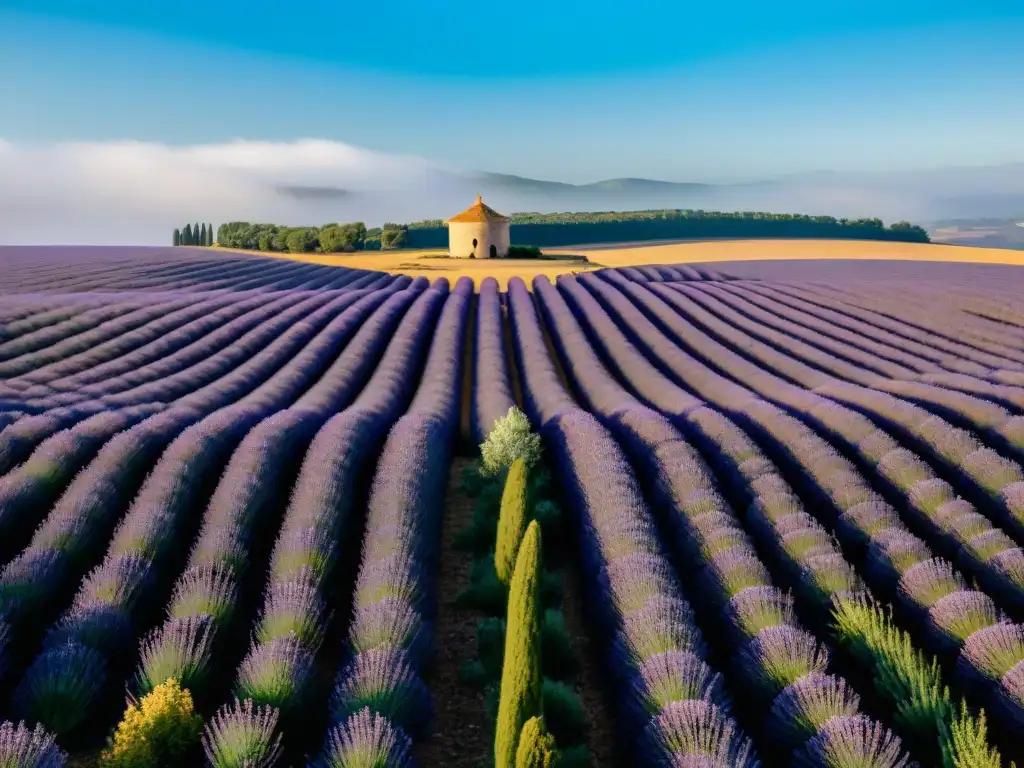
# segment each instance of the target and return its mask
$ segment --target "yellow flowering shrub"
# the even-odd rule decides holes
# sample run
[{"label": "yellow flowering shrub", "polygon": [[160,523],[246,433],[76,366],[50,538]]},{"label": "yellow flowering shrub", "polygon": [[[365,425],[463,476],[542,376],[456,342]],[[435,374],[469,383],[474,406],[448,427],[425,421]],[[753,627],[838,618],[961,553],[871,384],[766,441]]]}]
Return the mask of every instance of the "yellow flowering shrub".
[{"label": "yellow flowering shrub", "polygon": [[187,689],[182,689],[177,681],[172,678],[156,687],[139,701],[130,704],[117,728],[109,748],[103,754],[101,762],[114,768],[151,768],[155,766],[175,764],[201,736],[203,724],[201,717],[194,713],[191,695]]}]

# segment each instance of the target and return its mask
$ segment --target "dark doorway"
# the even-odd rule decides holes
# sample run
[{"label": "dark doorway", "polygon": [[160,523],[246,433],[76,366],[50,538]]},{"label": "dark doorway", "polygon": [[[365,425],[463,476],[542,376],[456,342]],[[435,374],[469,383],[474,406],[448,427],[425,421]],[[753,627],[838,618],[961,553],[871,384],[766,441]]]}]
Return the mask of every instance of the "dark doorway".
[{"label": "dark doorway", "polygon": [[498,255],[496,245],[491,244],[490,249],[490,258],[497,258]]}]

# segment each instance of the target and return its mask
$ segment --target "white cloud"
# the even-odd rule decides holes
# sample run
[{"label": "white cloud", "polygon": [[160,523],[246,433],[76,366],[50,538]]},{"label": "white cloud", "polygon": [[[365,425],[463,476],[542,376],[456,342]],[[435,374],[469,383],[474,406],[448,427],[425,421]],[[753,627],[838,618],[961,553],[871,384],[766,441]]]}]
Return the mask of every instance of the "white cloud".
[{"label": "white cloud", "polygon": [[[453,182],[443,170],[420,157],[388,155],[337,142],[307,139],[291,142],[233,141],[228,143],[177,147],[156,143],[125,141],[95,143],[70,142],[39,146],[17,145],[0,139],[0,243],[167,243],[172,229],[189,221],[259,220],[298,224],[362,219],[372,224],[391,219],[431,215],[427,188],[443,193]],[[353,193],[346,197],[299,198],[280,192],[282,186],[333,188]]]}]

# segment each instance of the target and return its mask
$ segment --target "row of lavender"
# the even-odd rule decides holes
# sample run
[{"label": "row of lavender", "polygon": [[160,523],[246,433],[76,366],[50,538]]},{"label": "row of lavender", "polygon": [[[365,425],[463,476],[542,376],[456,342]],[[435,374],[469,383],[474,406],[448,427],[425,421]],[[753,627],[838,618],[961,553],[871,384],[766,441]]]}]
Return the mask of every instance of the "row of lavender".
[{"label": "row of lavender", "polygon": [[[748,699],[743,707],[751,731],[760,735],[763,756],[803,765],[827,765],[840,754],[855,754],[874,765],[900,765],[904,760],[898,739],[862,713],[854,690],[837,674],[829,675],[829,650],[797,622],[792,598],[772,585],[772,578],[700,456],[666,418],[635,400],[604,369],[563,298],[544,278],[534,280],[553,339],[567,365],[569,376],[591,410],[601,418],[630,455],[657,511],[680,574],[697,596],[699,618],[718,649],[729,648],[735,685],[755,684],[756,706]],[[680,422],[703,405],[685,392],[658,387],[674,406],[671,411]],[[643,360],[632,360],[626,369],[630,381],[658,373],[644,370]],[[615,344],[603,333],[594,336],[607,346]],[[629,353],[628,342],[622,340],[616,345]]]},{"label": "row of lavender", "polygon": [[[100,530],[116,521],[118,499],[130,499],[132,466],[141,472],[164,449],[173,433],[187,430],[163,455],[117,532],[107,559],[79,591],[71,611],[46,635],[47,648],[18,687],[17,703],[26,713],[54,717],[63,731],[72,731],[90,716],[88,705],[117,683],[105,683],[110,666],[134,655],[125,647],[153,603],[176,549],[192,523],[182,518],[203,495],[202,487],[247,429],[265,414],[277,412],[305,390],[294,411],[279,414],[234,455],[239,467],[260,452],[260,441],[272,435],[294,448],[308,440],[315,421],[343,404],[346,382],[355,393],[375,366],[377,357],[366,345],[385,343],[407,304],[426,284],[419,280],[407,292],[408,278],[401,278],[376,295],[359,292],[321,296],[322,315],[295,316],[281,326],[285,334],[253,356],[247,370],[232,370],[193,403],[174,402],[162,420],[144,422],[141,429],[124,432],[102,450],[99,458],[78,475],[87,503],[75,510],[74,493],[64,513],[53,515],[48,537],[37,535],[34,545],[5,571],[4,604],[26,624],[39,618],[44,603],[60,604],[60,594],[84,573],[83,564],[105,540]],[[200,565],[180,580],[172,604],[172,618],[185,619],[147,643],[140,675],[145,689],[145,673],[183,667],[201,677],[214,641],[212,619],[229,619],[235,594],[222,569],[202,567],[221,555],[239,566],[245,561],[246,536],[236,528],[236,541],[224,541],[222,528],[199,542],[194,558]],[[206,519],[216,524],[231,516],[244,527],[245,513],[257,514],[256,531],[260,510],[237,509],[230,492],[247,494],[256,508],[266,500],[252,495],[273,489],[272,477],[255,489],[243,487],[253,477],[240,468],[226,477],[225,491],[212,505]],[[408,389],[416,379],[416,368],[399,370],[380,368],[381,383]],[[433,315],[420,313],[409,325],[422,346],[434,326]],[[222,403],[228,403],[249,390],[249,396],[197,425],[208,429],[192,438],[188,426]],[[74,446],[60,457],[59,439],[43,440],[43,451],[74,462]],[[323,368],[342,346],[346,350],[322,376]],[[329,541],[320,548],[320,556],[337,556]],[[386,313],[362,322],[383,301]],[[320,472],[306,483],[316,490],[324,478]],[[393,419],[384,415],[375,430],[385,430]],[[367,341],[360,345],[358,336],[344,347],[357,328]],[[198,618],[189,613],[197,607],[211,610]],[[90,434],[98,448],[104,436]],[[23,481],[39,473],[24,472]]]},{"label": "row of lavender", "polygon": [[[735,384],[737,380],[762,385],[772,378],[719,345],[702,329],[695,328],[672,310],[693,314],[692,304],[665,305],[650,289],[614,280],[636,303],[636,308],[625,307],[601,281],[587,283],[614,306],[620,318],[641,308],[675,340],[698,352],[735,379],[724,379],[675,347],[651,342],[651,329],[637,329],[637,318],[630,318],[631,330],[642,333],[646,351],[686,384],[712,401],[751,421],[806,477],[805,489],[841,514],[835,528],[845,533],[853,551],[859,543],[871,542],[870,555],[882,594],[896,594],[912,607],[907,618],[925,623],[922,638],[936,649],[965,647],[960,664],[974,687],[980,687],[989,703],[1011,724],[1019,722],[1015,677],[1020,659],[1020,629],[1001,620],[992,601],[976,592],[970,592],[947,564],[932,559],[929,549],[901,525],[895,511],[857,477],[855,468],[797,420],[777,414]],[[900,496],[907,521],[935,534],[945,532],[945,550],[956,556],[1005,607],[1017,605],[1014,572],[1021,553],[1011,540],[963,500],[954,499],[948,485],[934,476],[929,467],[860,417],[804,392],[801,400],[793,389],[776,378],[761,391],[789,406],[802,418],[809,418],[827,434],[847,441],[847,447],[858,451],[858,441],[870,449],[861,452],[864,467],[878,466],[890,476],[889,490]],[[937,535],[928,540],[942,544]]]},{"label": "row of lavender", "polygon": [[[795,622],[792,603],[768,578],[790,580],[810,606],[863,591],[858,572],[878,595],[893,597],[929,647],[960,654],[966,680],[1014,721],[1014,681],[981,657],[995,644],[1011,648],[1021,635],[928,548],[947,554],[1011,611],[1019,593],[1011,506],[1000,502],[1014,479],[976,497],[978,508],[955,498],[955,489],[981,484],[969,473],[948,483],[923,459],[903,449],[907,432],[879,430],[862,415],[772,374],[768,349],[736,334],[741,322],[702,296],[680,302],[679,271],[662,268],[637,274],[669,285],[651,286],[605,277],[536,285],[536,293],[576,392],[626,451],[653,503],[653,516],[614,441],[575,404],[560,383],[526,287],[514,283],[509,300],[518,363],[533,417],[542,423],[579,510],[584,556],[594,595],[613,603],[593,616],[596,637],[618,637],[609,647],[618,684],[633,697],[621,720],[628,743],[641,742],[653,761],[704,748],[689,738],[710,722],[729,727],[730,711],[769,753],[777,749],[751,714],[725,693],[747,678],[762,681],[769,702],[785,690],[806,706],[797,682],[841,708],[847,727],[828,732],[823,721],[778,748],[814,765],[836,740],[879,735],[878,749],[898,763],[899,750],[878,725],[855,713],[838,677],[821,683],[831,649]],[[43,411],[41,420],[18,418],[7,447],[9,466],[19,473],[0,514],[14,530],[8,561],[77,472],[107,459],[81,487],[86,505],[49,519],[0,579],[15,638],[25,636],[30,611],[57,614],[112,532],[135,487],[144,490],[116,531],[115,543],[62,620],[72,642],[110,661],[152,624],[152,599],[171,604],[171,618],[147,641],[137,673],[144,684],[170,670],[193,675],[215,706],[230,686],[237,695],[271,707],[280,720],[266,731],[269,747],[318,694],[314,673],[339,660],[324,643],[346,627],[326,609],[347,591],[336,563],[359,517],[350,511],[363,445],[381,444],[394,416],[378,421],[362,444],[358,401],[331,440],[312,437],[329,416],[354,398],[421,282],[406,294],[407,278],[383,295],[302,295],[280,309],[297,307],[279,344],[267,310],[247,327],[263,339],[194,386],[177,376],[192,359],[207,364],[235,348],[231,340],[146,381],[142,399],[126,397],[122,411],[99,410],[121,404],[76,396],[75,376],[91,377],[89,347],[68,344],[55,356],[44,344],[29,351],[40,363],[9,381],[11,401]],[[384,454],[407,480],[373,492],[367,545],[381,556],[360,571],[356,616],[342,655],[343,682],[334,696],[332,750],[357,749],[358,734],[392,743],[395,765],[406,759],[404,732],[421,736],[426,701],[421,682],[432,597],[429,593],[439,476],[447,471],[424,446],[450,445],[452,425],[436,431],[419,424],[410,454],[389,438]],[[173,355],[218,332],[212,323],[178,334],[208,311],[230,324],[260,306],[244,295],[243,312],[215,299],[148,307],[116,333],[95,334],[96,364],[126,371],[125,359],[159,361],[158,342]],[[459,324],[441,320],[435,371],[423,377],[439,386],[423,408],[448,412],[458,386],[466,308]],[[493,283],[482,286],[475,357],[480,370],[504,371],[503,308]],[[268,517],[286,458],[312,443],[299,483],[280,529]],[[239,667],[223,643],[224,628],[257,616],[257,634],[234,680],[217,681],[210,670]],[[368,398],[416,380],[386,353],[364,393]],[[501,375],[495,392],[475,386],[476,424],[483,430],[511,395]],[[207,739],[214,752],[232,723],[266,722],[249,704],[224,709]],[[795,649],[802,662],[794,680],[767,679],[773,653]],[[979,432],[969,453],[1005,447],[978,425],[1000,412],[974,409],[964,419]],[[410,333],[433,334],[434,321],[419,299],[406,313]],[[910,411],[896,397],[881,401],[916,425],[945,389]],[[198,543],[187,565],[172,555],[199,528]],[[808,516],[782,476],[805,497],[826,502]],[[271,589],[254,603],[250,596],[269,563]],[[773,464],[722,412],[744,425],[780,465]],[[262,393],[221,423],[216,410]],[[742,743],[725,734],[723,754],[739,759]],[[691,443],[729,482],[720,489]],[[986,390],[1012,413],[1015,392]],[[957,372],[959,386],[981,391],[980,378]],[[845,338],[828,342],[830,351],[855,357]],[[729,501],[756,502],[747,514],[733,515]],[[409,394],[381,395],[400,413]],[[296,355],[310,375],[285,375]],[[225,465],[209,507],[200,501]],[[142,478],[155,461],[165,484]],[[707,646],[738,651],[728,664]],[[856,466],[833,450],[829,440],[852,452]],[[852,570],[825,531],[835,530]],[[192,469],[205,460],[217,467],[197,477]],[[970,618],[958,625],[960,605],[971,605]],[[699,577],[681,564],[703,562]],[[689,607],[679,591],[701,596]],[[997,664],[1017,664],[1012,649]],[[451,298],[469,301],[464,285]],[[215,434],[198,434],[205,418]],[[113,697],[124,689],[100,682]],[[688,322],[703,307],[699,327]],[[339,484],[324,491],[324,476]]]},{"label": "row of lavender", "polygon": [[612,437],[589,413],[577,406],[560,380],[537,321],[532,299],[519,280],[510,283],[509,314],[513,324],[516,360],[521,374],[526,405],[550,449],[578,533],[593,639],[607,660],[615,700],[620,703],[621,740],[628,751],[635,756],[639,747],[646,765],[679,764],[703,758],[724,765],[756,765],[751,746],[731,718],[716,677],[706,661],[708,651],[674,571],[670,565],[652,517],[633,472]]},{"label": "row of lavender", "polygon": [[[0,252],[0,293],[20,295],[19,307],[2,317],[5,322],[15,320],[28,304],[51,305],[54,295],[69,295],[76,299],[93,292],[112,293],[149,291],[181,291],[187,293],[218,291],[330,289],[351,279],[352,273],[367,275],[365,270],[353,270],[255,256],[164,248],[113,248],[55,247],[33,248],[1,247]],[[37,296],[35,303],[25,300]]]},{"label": "row of lavender", "polygon": [[[80,585],[70,606],[47,632],[42,651],[28,667],[15,692],[16,712],[72,735],[90,724],[90,716],[102,716],[105,702],[116,708],[122,695],[125,666],[133,657],[139,630],[152,624],[179,567],[181,550],[191,540],[207,489],[247,433],[257,424],[293,402],[317,380],[366,319],[387,296],[387,291],[361,297],[353,296],[326,308],[318,323],[292,328],[308,342],[286,355],[287,363],[244,397],[204,417],[184,402],[124,433],[107,445],[63,496],[39,532],[49,534],[42,547],[28,549],[13,564],[16,578],[42,594],[40,601],[11,600],[13,610],[38,627],[39,603],[59,604],[68,585],[69,563],[85,563],[107,539],[111,523],[117,522],[105,558]],[[97,486],[120,486],[127,468],[149,473],[127,511],[94,493]],[[126,466],[117,460],[140,441],[149,442],[148,458],[159,455],[155,465]],[[79,681],[69,702],[67,679]],[[229,377],[221,392],[235,392]],[[89,487],[80,490],[75,487],[85,477]]]}]

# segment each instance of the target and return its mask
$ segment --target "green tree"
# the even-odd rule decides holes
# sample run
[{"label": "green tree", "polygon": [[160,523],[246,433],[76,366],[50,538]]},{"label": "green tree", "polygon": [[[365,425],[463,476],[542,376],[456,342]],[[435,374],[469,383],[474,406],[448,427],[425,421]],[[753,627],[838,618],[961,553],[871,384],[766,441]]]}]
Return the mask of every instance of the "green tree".
[{"label": "green tree", "polygon": [[495,476],[510,466],[514,460],[521,457],[531,466],[539,460],[542,449],[542,442],[540,436],[532,433],[529,418],[515,406],[511,406],[505,417],[495,422],[481,448],[481,474],[488,476]]},{"label": "green tree", "polygon": [[517,458],[512,464],[504,485],[499,517],[495,555],[495,567],[499,580],[508,587],[511,580],[519,547],[529,522],[528,515],[528,468],[524,458]]},{"label": "green tree", "polygon": [[558,765],[560,756],[556,748],[555,740],[544,728],[543,717],[533,716],[524,725],[521,732],[515,758],[515,768],[553,768]]},{"label": "green tree", "polygon": [[186,224],[185,228],[182,235],[182,245],[192,245],[192,230],[190,224]]},{"label": "green tree", "polygon": [[200,225],[197,223],[195,223],[192,231],[193,235],[193,240],[192,245],[201,245],[200,234]]},{"label": "green tree", "polygon": [[295,253],[306,252],[312,252],[316,247],[318,243],[318,234],[317,230],[309,228],[297,228],[289,231],[285,238],[285,241],[288,251]]},{"label": "green tree", "polygon": [[367,231],[364,223],[359,222],[350,224],[327,226],[319,232],[319,239],[321,251],[328,253],[350,251],[361,248],[365,240]]},{"label": "green tree", "polygon": [[205,223],[203,223],[202,226],[198,245],[205,246],[206,244],[207,236],[207,232]]},{"label": "green tree", "polygon": [[540,647],[541,637],[541,615],[539,595],[542,554],[540,526],[535,521],[530,523],[516,559],[509,600],[506,637],[495,739],[495,768],[514,768],[518,742],[523,726],[530,718],[542,714],[542,684]]},{"label": "green tree", "polygon": [[382,249],[394,249],[402,247],[407,243],[407,233],[405,229],[397,227],[385,227],[380,234],[380,243]]},{"label": "green tree", "polygon": [[181,246],[181,233],[179,229],[175,227],[173,234],[173,246]]},{"label": "green tree", "polygon": [[212,247],[215,241],[214,238],[214,230],[211,223],[207,225],[207,240],[206,244],[208,247]]}]

